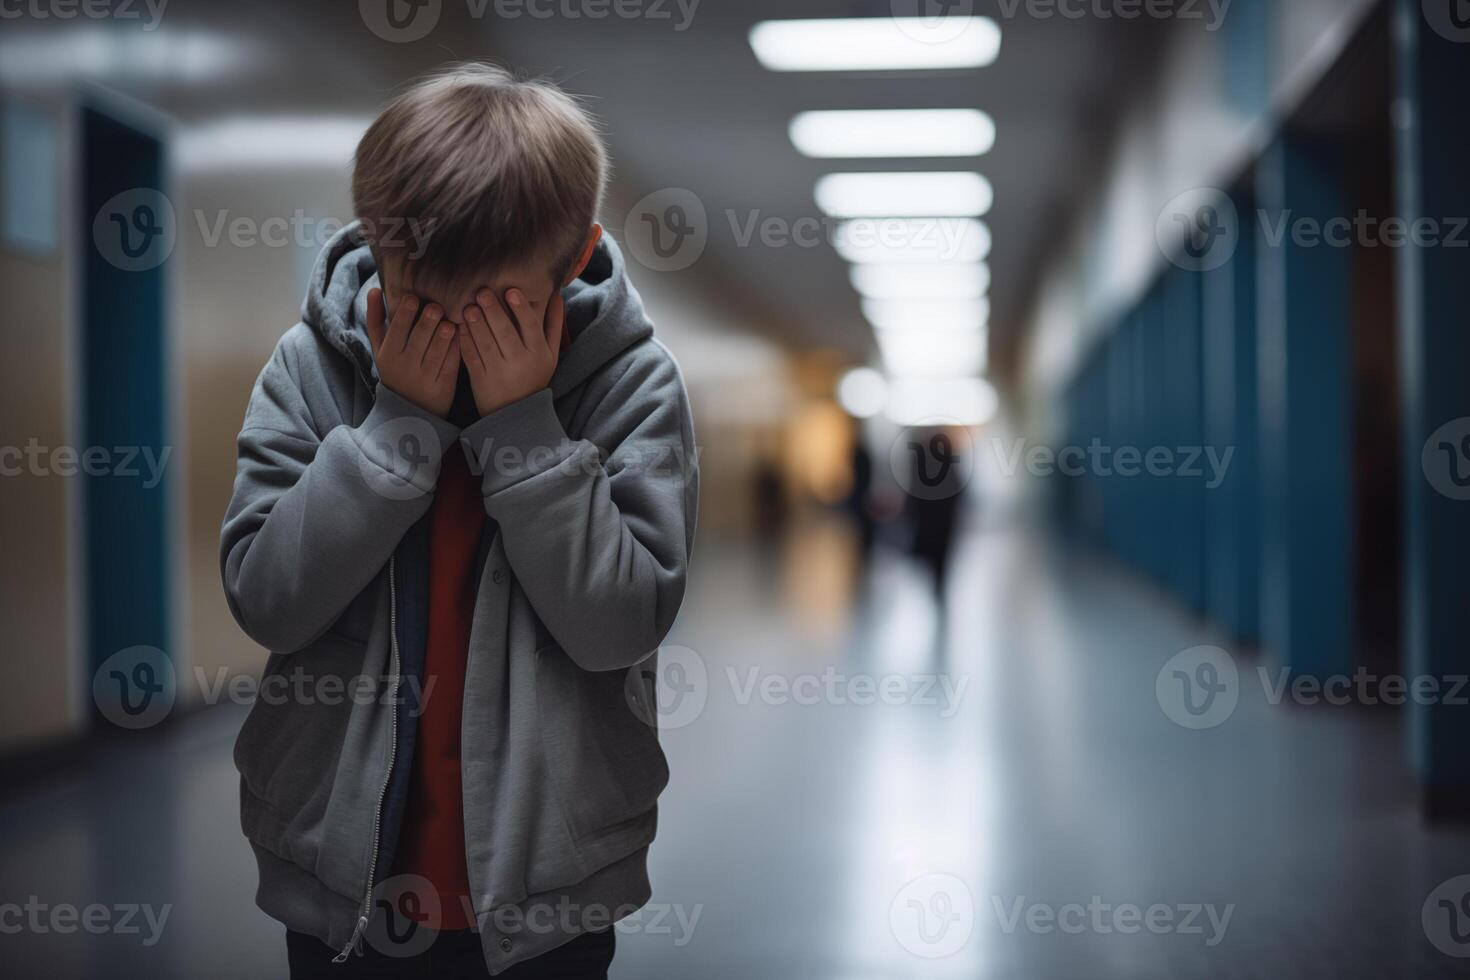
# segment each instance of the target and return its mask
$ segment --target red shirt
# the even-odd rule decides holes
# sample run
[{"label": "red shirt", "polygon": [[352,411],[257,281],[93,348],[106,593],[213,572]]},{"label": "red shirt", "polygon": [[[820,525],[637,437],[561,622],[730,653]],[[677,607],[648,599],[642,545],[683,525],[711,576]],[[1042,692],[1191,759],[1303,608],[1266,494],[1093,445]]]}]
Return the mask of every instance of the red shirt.
[{"label": "red shirt", "polygon": [[462,448],[456,443],[445,454],[430,511],[428,610],[424,674],[426,696],[421,707],[405,821],[396,853],[394,874],[420,874],[437,889],[443,914],[442,929],[466,929],[471,925],[463,809],[461,757],[461,729],[468,650],[479,576],[478,555],[481,535],[486,519],[480,481],[469,469]]}]

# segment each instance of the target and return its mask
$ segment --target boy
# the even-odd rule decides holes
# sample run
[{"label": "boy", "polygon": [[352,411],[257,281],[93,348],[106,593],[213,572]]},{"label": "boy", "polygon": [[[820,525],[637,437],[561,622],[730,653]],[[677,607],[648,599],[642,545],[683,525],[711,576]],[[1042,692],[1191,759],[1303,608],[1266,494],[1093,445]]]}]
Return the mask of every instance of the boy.
[{"label": "boy", "polygon": [[419,976],[604,977],[613,952],[612,924],[649,900],[646,856],[667,771],[649,711],[651,660],[681,604],[695,521],[697,484],[688,400],[672,356],[656,341],[616,246],[594,222],[606,176],[605,152],[590,118],[553,85],[518,81],[493,66],[459,66],[416,85],[385,108],[358,145],[352,189],[359,221],[332,239],[318,260],[300,323],[286,333],[256,383],[239,440],[235,489],[222,530],[221,563],[228,602],[242,629],[271,652],[265,676],[284,678],[293,696],[258,699],[237,740],[243,827],[258,860],[260,908],[286,925],[292,977]]}]

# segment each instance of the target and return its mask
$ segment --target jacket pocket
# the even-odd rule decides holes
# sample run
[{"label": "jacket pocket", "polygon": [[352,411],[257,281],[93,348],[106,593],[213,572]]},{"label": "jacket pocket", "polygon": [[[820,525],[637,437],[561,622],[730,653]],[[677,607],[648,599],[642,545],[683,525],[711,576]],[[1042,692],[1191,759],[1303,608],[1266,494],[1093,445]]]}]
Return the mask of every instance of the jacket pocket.
[{"label": "jacket pocket", "polygon": [[539,728],[546,764],[574,839],[592,837],[649,814],[668,781],[669,771],[654,728],[642,720],[633,696],[646,690],[641,673],[620,671],[592,672],[578,668],[560,648],[554,645],[540,649],[536,656],[536,691]]},{"label": "jacket pocket", "polygon": [[321,678],[345,678],[362,668],[364,646],[329,632],[305,649],[286,656],[270,656],[255,701],[237,739],[233,758],[247,790],[257,804],[242,814],[246,836],[276,853],[309,868],[315,864],[315,851],[334,782],[334,776],[353,708],[352,697],[335,696],[345,685],[332,688],[333,697],[317,697]]}]

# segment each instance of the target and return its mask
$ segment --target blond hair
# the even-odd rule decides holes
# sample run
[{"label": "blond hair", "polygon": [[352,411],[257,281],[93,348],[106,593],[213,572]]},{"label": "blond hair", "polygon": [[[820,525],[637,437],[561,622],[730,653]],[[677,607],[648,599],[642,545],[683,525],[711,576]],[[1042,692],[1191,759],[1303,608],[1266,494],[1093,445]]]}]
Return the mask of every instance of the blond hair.
[{"label": "blond hair", "polygon": [[[495,65],[468,63],[449,67],[422,79],[391,101],[366,131],[356,150],[352,189],[354,207],[379,263],[398,262],[418,286],[463,287],[485,272],[510,263],[543,262],[558,280],[577,257],[600,205],[607,172],[607,155],[592,117],[571,97],[550,82],[518,79]],[[417,228],[412,242],[401,231]]]}]

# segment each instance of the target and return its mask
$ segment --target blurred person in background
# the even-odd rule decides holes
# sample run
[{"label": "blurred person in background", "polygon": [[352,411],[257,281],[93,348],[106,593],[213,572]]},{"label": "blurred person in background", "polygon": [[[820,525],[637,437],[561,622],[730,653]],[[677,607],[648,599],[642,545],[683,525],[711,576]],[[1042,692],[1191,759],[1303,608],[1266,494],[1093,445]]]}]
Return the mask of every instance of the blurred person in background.
[{"label": "blurred person in background", "polygon": [[752,489],[756,515],[756,529],[765,541],[775,541],[780,538],[788,524],[788,505],[783,475],[777,459],[771,454],[761,455],[754,467]]},{"label": "blurred person in background", "polygon": [[861,424],[855,423],[850,456],[851,486],[845,504],[856,529],[858,544],[858,560],[862,569],[866,569],[869,564],[876,539],[878,523],[874,512],[873,487],[873,457],[866,444]]},{"label": "blurred person in background", "polygon": [[946,428],[915,429],[909,444],[912,471],[909,478],[908,509],[913,531],[912,554],[929,572],[936,599],[942,609],[946,602],[948,569],[962,509],[965,467],[956,445],[964,441]]}]

